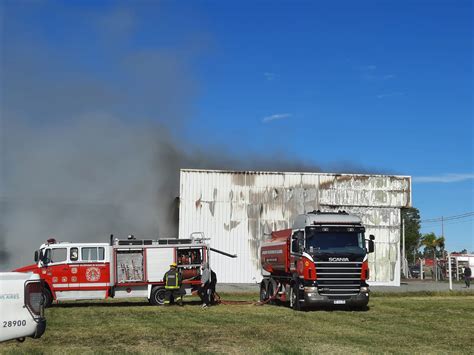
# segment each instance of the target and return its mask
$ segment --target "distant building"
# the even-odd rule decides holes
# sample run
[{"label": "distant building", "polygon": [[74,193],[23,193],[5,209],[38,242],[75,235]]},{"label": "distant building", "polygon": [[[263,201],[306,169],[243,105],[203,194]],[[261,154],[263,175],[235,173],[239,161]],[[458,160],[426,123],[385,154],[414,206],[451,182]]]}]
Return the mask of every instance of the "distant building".
[{"label": "distant building", "polygon": [[370,284],[398,286],[400,282],[400,240],[401,208],[411,207],[411,177],[407,176],[351,174],[234,171],[196,170],[181,169],[180,181],[179,238],[187,238],[190,233],[199,231],[210,237],[212,246],[218,249],[238,254],[238,258],[230,259],[220,255],[212,254],[212,264],[218,275],[219,282],[236,283],[247,283],[258,282],[262,279],[258,251],[261,244],[273,230],[291,228],[294,218],[299,214],[315,210],[328,211],[344,210],[361,217],[366,227],[366,235],[375,234],[376,251],[368,257],[371,273]]},{"label": "distant building", "polygon": [[462,280],[464,277],[463,273],[464,271],[464,267],[468,266],[469,265],[472,271],[473,269],[474,271],[474,254],[470,254],[452,253],[451,255],[450,253],[451,261],[451,265],[453,277],[454,278],[458,280]]}]

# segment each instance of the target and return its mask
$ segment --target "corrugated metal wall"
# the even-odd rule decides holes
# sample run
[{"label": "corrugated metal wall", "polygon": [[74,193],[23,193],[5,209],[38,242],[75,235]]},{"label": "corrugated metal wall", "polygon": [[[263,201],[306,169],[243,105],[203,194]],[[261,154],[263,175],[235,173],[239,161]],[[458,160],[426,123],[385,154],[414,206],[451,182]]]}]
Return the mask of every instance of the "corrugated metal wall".
[{"label": "corrugated metal wall", "polygon": [[371,273],[371,284],[382,285],[399,285],[400,279],[399,266],[400,208],[411,206],[411,178],[403,176],[330,174],[269,172],[241,172],[194,170],[181,170],[180,191],[179,237],[186,238],[193,232],[200,231],[210,238],[212,246],[218,249],[238,254],[238,259],[232,259],[213,253],[211,263],[218,276],[219,282],[238,283],[260,282],[261,272],[258,257],[258,250],[261,243],[268,238],[271,231],[291,227],[295,217],[299,214],[317,209],[324,211],[336,211],[342,209],[361,217],[367,229],[367,234],[374,234],[376,238],[376,252],[369,257]]}]

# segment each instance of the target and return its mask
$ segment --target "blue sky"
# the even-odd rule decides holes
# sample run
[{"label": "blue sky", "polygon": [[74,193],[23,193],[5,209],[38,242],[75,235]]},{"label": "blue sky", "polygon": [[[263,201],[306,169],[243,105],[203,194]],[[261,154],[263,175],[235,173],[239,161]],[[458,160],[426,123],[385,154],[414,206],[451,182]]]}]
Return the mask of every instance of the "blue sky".
[{"label": "blue sky", "polygon": [[[33,106],[45,125],[63,120],[65,111],[105,110],[126,116],[149,118],[167,126],[189,144],[189,148],[220,149],[243,159],[255,155],[277,159],[281,156],[328,170],[348,167],[366,171],[413,176],[413,205],[421,210],[422,220],[474,211],[473,106],[473,10],[471,1],[339,1],[331,2],[301,1],[212,1],[178,2],[129,1],[113,2],[4,1],[1,6],[4,23],[2,34],[4,74],[14,71],[19,60],[33,62],[31,72],[22,70],[24,82],[48,83],[49,77],[59,93],[73,81],[81,82],[89,94],[68,103],[56,102],[53,114],[45,99],[20,104],[12,98],[8,112],[21,112]],[[474,226],[472,217],[445,225],[448,250],[474,250]],[[426,224],[421,231],[441,233],[440,224]],[[30,89],[32,98],[43,91]]]}]

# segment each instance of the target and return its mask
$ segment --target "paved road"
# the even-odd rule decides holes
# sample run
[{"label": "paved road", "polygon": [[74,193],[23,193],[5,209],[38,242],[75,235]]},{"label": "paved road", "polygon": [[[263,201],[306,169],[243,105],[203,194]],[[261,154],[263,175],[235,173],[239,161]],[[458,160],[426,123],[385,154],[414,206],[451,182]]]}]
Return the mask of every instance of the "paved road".
[{"label": "paved road", "polygon": [[[402,280],[400,287],[391,287],[385,286],[371,287],[372,291],[377,292],[409,292],[432,291],[449,291],[449,283],[446,281],[440,282],[436,282],[429,280],[424,281],[418,280]],[[455,291],[474,292],[474,286],[471,285],[471,288],[467,289],[465,286],[464,282],[453,282],[453,290]]]},{"label": "paved road", "polygon": [[[408,280],[402,282],[400,287],[384,286],[375,286],[371,287],[372,292],[409,292],[432,291],[449,291],[449,286],[448,282],[434,282],[430,280],[418,281],[420,280]],[[248,293],[259,293],[259,284],[217,284],[217,292]],[[468,289],[464,288],[464,282],[453,282],[453,290],[474,293],[474,282],[471,283],[471,288]]]}]

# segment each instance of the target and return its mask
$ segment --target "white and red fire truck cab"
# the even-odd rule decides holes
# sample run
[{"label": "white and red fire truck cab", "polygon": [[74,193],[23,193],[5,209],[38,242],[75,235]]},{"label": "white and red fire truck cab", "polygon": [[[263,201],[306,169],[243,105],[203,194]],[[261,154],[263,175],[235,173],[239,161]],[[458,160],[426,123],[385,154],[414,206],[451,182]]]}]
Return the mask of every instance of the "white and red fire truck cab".
[{"label": "white and red fire truck cab", "polygon": [[14,271],[21,272],[33,272],[39,275],[45,281],[45,302],[48,306],[55,300],[83,300],[115,298],[145,297],[153,304],[163,304],[165,291],[163,278],[171,263],[175,262],[183,276],[183,287],[189,292],[196,290],[200,287],[201,268],[204,263],[209,263],[209,251],[213,250],[231,256],[211,248],[206,242],[202,234],[197,237],[193,236],[189,239],[177,239],[139,240],[132,237],[125,239],[111,239],[110,243],[80,243],[58,242],[51,238],[35,252],[35,264],[20,268]]}]

